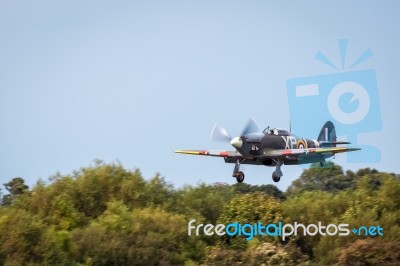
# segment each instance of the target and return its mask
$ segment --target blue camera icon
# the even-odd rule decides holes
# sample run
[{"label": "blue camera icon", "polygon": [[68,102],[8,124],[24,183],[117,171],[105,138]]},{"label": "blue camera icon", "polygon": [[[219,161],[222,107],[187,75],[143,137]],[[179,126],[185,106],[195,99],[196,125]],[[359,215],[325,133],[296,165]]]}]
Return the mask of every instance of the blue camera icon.
[{"label": "blue camera icon", "polygon": [[326,120],[331,120],[335,125],[339,137],[346,137],[348,141],[352,142],[352,146],[362,148],[361,152],[351,153],[347,153],[347,161],[353,163],[375,163],[381,161],[381,153],[377,148],[370,145],[361,145],[358,141],[358,134],[366,133],[380,130],[382,126],[376,77],[376,72],[372,69],[344,72],[322,75],[289,79],[287,82],[287,93],[292,124],[292,127],[303,136],[313,137]]}]

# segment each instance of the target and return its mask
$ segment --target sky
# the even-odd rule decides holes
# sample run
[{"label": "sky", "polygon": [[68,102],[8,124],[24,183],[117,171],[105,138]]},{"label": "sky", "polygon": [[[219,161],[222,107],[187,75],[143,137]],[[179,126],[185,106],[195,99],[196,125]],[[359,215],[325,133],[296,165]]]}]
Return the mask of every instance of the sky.
[{"label": "sky", "polygon": [[[398,102],[400,95],[398,85],[400,55],[399,14],[400,4],[396,1],[387,1],[384,5],[376,1],[185,1],[4,1],[0,2],[0,182],[4,183],[19,175],[31,186],[40,178],[44,180],[57,173],[67,174],[86,166],[93,165],[96,158],[109,163],[118,162],[128,169],[139,168],[146,180],[158,173],[176,187],[217,182],[236,183],[232,177],[233,165],[224,163],[222,158],[187,156],[172,153],[177,149],[232,150],[230,144],[210,142],[210,133],[215,122],[222,125],[233,135],[239,134],[249,118],[255,119],[260,128],[268,127],[288,128],[291,116],[286,82],[293,78],[342,73],[348,69],[335,70],[315,59],[316,52],[320,51],[336,64],[340,65],[339,38],[348,40],[348,60],[353,61],[368,48],[374,54],[352,70],[374,69],[379,97],[373,97],[380,110],[381,129],[359,134],[358,139],[379,149],[382,158],[377,162],[349,163],[345,154],[337,155],[334,161],[347,170],[368,167],[383,171],[400,173],[397,152],[400,108]],[[242,166],[249,184],[275,184],[270,177],[274,168],[259,166]],[[277,186],[284,191],[305,169],[297,166],[282,166],[283,176]],[[313,114],[307,114],[307,119],[313,122]],[[317,133],[303,137],[316,138]]]}]

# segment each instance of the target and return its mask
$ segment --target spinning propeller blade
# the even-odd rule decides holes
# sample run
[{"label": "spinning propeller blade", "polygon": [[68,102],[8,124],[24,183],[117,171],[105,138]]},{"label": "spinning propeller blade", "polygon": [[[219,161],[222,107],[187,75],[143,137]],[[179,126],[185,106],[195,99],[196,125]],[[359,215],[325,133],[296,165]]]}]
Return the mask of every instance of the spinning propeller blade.
[{"label": "spinning propeller blade", "polygon": [[[211,141],[217,141],[230,143],[233,138],[231,136],[226,129],[216,124],[215,124],[212,130],[210,138]],[[242,136],[248,134],[255,133],[259,132],[259,129],[256,123],[251,119],[249,119],[240,136]]]},{"label": "spinning propeller blade", "polygon": [[230,142],[232,138],[228,132],[227,131],[227,130],[220,126],[216,124],[215,124],[212,130],[210,138],[212,142],[213,141],[228,142],[228,143]]},{"label": "spinning propeller blade", "polygon": [[241,134],[241,136],[253,133],[255,133],[259,132],[259,129],[257,125],[254,121],[253,119],[249,119],[247,123],[247,124],[243,130]]}]

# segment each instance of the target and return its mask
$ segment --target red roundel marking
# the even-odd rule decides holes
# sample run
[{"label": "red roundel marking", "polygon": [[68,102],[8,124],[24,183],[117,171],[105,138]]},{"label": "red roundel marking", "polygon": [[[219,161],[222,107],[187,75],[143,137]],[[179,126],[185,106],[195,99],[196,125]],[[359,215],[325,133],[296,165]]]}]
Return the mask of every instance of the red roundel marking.
[{"label": "red roundel marking", "polygon": [[220,154],[218,155],[225,157],[226,157],[228,156],[228,152],[224,151],[226,152],[220,152]]},{"label": "red roundel marking", "polygon": [[200,153],[198,154],[203,155],[208,155],[208,151],[204,150],[202,150],[198,152]]}]

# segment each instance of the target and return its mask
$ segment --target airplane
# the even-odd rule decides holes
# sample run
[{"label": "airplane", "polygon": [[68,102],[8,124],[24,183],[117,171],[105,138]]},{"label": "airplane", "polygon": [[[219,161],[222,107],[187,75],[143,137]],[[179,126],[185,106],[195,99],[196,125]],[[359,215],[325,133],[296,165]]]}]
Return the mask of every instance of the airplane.
[{"label": "airplane", "polygon": [[323,126],[316,140],[299,137],[289,131],[282,129],[268,127],[259,133],[258,127],[251,118],[239,137],[231,138],[229,134],[225,129],[218,125],[214,125],[211,135],[211,140],[216,140],[228,142],[236,149],[233,151],[227,151],[223,150],[219,151],[199,150],[175,150],[174,153],[184,154],[223,157],[226,163],[231,163],[235,164],[232,177],[235,177],[238,183],[242,183],[245,177],[244,173],[240,170],[240,164],[245,164],[271,166],[276,166],[272,175],[273,182],[279,182],[283,174],[281,170],[281,165],[292,165],[305,164],[319,162],[322,168],[326,159],[333,156],[337,153],[349,152],[360,150],[360,148],[338,147],[336,145],[346,144],[350,144],[349,142],[337,141],[335,127],[331,121],[327,121]]}]

